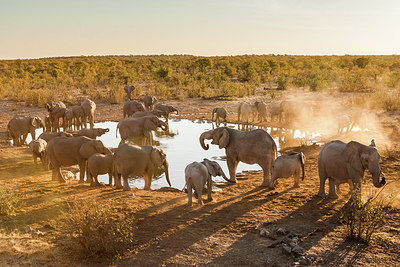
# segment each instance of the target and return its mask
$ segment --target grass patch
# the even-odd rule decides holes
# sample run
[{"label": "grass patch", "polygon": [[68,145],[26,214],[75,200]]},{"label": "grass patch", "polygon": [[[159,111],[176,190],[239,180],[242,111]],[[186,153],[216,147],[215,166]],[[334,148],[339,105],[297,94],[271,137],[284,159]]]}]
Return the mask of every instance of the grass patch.
[{"label": "grass patch", "polygon": [[20,207],[20,203],[18,194],[15,193],[10,187],[2,185],[0,188],[0,215],[8,215],[16,211]]}]

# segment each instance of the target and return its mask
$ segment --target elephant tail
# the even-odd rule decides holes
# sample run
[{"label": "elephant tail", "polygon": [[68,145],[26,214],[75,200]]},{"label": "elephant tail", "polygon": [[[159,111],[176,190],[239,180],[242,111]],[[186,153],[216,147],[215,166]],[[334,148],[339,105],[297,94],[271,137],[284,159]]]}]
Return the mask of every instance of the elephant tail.
[{"label": "elephant tail", "polygon": [[120,124],[121,123],[118,123],[116,129],[116,139],[118,136],[118,132]]},{"label": "elephant tail", "polygon": [[301,151],[299,154],[299,160],[301,165],[302,171],[302,180],[304,180],[305,176],[305,166],[304,168],[305,162],[305,157],[303,153]]}]

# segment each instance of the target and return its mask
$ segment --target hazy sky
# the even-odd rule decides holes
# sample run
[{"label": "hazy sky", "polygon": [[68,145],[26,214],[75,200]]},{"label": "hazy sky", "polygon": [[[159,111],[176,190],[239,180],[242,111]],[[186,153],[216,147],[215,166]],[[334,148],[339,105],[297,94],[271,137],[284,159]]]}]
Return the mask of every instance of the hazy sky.
[{"label": "hazy sky", "polygon": [[217,55],[259,54],[310,54],[314,55],[349,54],[400,54],[400,1],[396,0],[245,0],[145,0],[141,1],[107,0],[0,0],[0,59],[29,58],[63,56],[129,54],[135,55],[150,54],[186,54],[210,56]]}]

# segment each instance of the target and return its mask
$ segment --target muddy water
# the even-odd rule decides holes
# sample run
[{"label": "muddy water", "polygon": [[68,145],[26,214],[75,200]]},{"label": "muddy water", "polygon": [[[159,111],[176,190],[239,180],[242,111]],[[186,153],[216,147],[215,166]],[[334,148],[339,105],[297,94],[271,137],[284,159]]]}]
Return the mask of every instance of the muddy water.
[{"label": "muddy water", "polygon": [[[170,179],[173,187],[181,189],[185,186],[184,171],[185,167],[190,163],[194,161],[201,161],[205,158],[218,161],[228,178],[229,174],[225,158],[225,149],[220,149],[215,145],[211,145],[208,151],[202,149],[199,142],[199,137],[202,132],[216,128],[217,126],[209,121],[197,120],[193,121],[185,119],[169,119],[169,132],[158,131],[153,134],[154,139],[153,145],[161,148],[166,152],[169,165]],[[305,133],[298,130],[281,129],[266,127],[265,130],[272,136],[276,143],[279,152],[281,148],[308,143],[319,142],[320,134],[316,133]],[[95,123],[95,128],[108,128],[111,130],[99,138],[107,147],[117,147],[120,141],[120,135],[116,136],[116,130],[117,122],[110,122]],[[155,189],[168,185],[165,179],[165,175],[162,173],[153,179],[152,188]],[[250,165],[240,162],[237,168],[237,173],[244,171],[261,171],[259,165]],[[131,187],[144,188],[144,179],[139,177],[130,179],[130,183]],[[225,126],[240,130],[250,130],[256,128],[255,126],[247,126],[229,123],[226,125],[221,124],[220,126]],[[98,180],[108,184],[108,175],[100,175]],[[223,182],[223,178],[217,177],[212,179],[217,182]],[[36,129],[36,138],[42,133],[42,129]],[[28,145],[31,140],[30,134],[27,139]],[[142,140],[135,140],[139,146]],[[210,140],[205,140],[208,145]],[[80,177],[78,172],[77,177]]]}]

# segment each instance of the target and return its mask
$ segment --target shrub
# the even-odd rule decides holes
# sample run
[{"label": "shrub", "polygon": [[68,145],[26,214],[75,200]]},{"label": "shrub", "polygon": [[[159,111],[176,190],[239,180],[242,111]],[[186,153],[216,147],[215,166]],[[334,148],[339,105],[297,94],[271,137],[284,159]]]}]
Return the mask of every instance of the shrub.
[{"label": "shrub", "polygon": [[346,230],[346,234],[348,238],[357,240],[369,244],[373,241],[375,235],[379,227],[383,225],[390,210],[389,206],[385,202],[384,198],[377,200],[378,194],[369,196],[363,204],[361,193],[358,192],[353,194],[353,200],[348,203],[348,205],[343,208],[341,218]]},{"label": "shrub", "polygon": [[20,206],[19,197],[12,189],[6,186],[2,185],[1,184],[0,193],[0,215],[8,215],[17,210]]},{"label": "shrub", "polygon": [[116,211],[108,204],[104,204],[92,201],[72,201],[67,203],[68,209],[65,216],[63,229],[74,245],[71,247],[77,250],[83,257],[90,258],[112,258],[121,253],[133,242],[133,219],[126,216],[118,217]]}]

